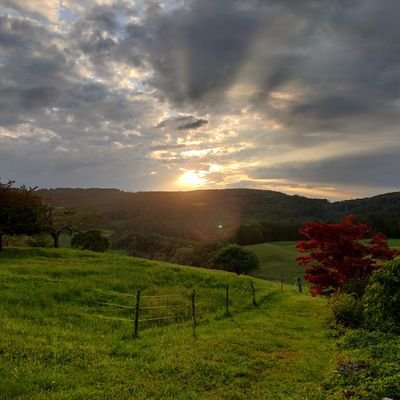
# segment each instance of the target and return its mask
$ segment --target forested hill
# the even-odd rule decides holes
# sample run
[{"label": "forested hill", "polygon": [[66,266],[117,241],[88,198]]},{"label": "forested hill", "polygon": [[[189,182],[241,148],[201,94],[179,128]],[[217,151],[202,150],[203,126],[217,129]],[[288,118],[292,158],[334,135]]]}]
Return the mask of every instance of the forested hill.
[{"label": "forested hill", "polygon": [[331,203],[330,208],[332,213],[339,214],[348,214],[350,213],[360,215],[377,212],[396,213],[400,213],[400,192],[394,192],[392,193],[383,194],[368,198],[357,199],[351,200],[342,201]]},{"label": "forested hill", "polygon": [[124,192],[113,189],[49,189],[38,191],[42,196],[52,201],[54,205],[67,207],[90,208],[98,210],[103,215],[103,222],[106,226],[118,231],[148,231],[170,236],[181,237],[199,240],[213,240],[229,237],[241,223],[254,219],[283,220],[321,219],[327,217],[328,200],[310,199],[299,196],[290,196],[279,192],[247,189],[203,190],[184,192]]},{"label": "forested hill", "polygon": [[375,218],[377,224],[385,220],[396,220],[397,227],[400,213],[400,192],[386,194],[369,198],[331,203],[324,199],[314,199],[272,191],[247,189],[203,190],[184,192],[125,192],[114,189],[46,189],[38,191],[42,196],[52,201],[54,205],[59,206],[96,209],[102,216],[102,225],[119,233],[136,232],[153,232],[163,235],[204,241],[225,239],[232,236],[240,224],[253,220],[284,221],[289,222],[320,219],[333,221],[343,215],[353,214]]}]

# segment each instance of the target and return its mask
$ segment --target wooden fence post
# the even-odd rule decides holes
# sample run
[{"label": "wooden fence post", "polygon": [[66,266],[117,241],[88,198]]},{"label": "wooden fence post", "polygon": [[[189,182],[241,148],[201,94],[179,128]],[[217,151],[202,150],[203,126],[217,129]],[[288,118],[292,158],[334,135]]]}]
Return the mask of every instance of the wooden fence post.
[{"label": "wooden fence post", "polygon": [[253,281],[250,281],[252,292],[252,297],[253,305],[256,306],[257,306],[256,298],[255,289]]},{"label": "wooden fence post", "polygon": [[230,315],[229,310],[229,285],[227,285],[226,288],[226,295],[225,302],[226,312],[226,316],[229,316]]},{"label": "wooden fence post", "polygon": [[138,337],[139,321],[140,303],[140,290],[138,290],[137,293],[136,298],[136,302],[134,320],[134,337]]},{"label": "wooden fence post", "polygon": [[197,323],[196,320],[196,308],[195,310],[196,304],[195,306],[196,296],[195,290],[194,288],[191,296],[192,314],[192,320],[193,336],[197,335],[195,331]]},{"label": "wooden fence post", "polygon": [[298,290],[301,294],[303,292],[302,289],[302,284],[301,279],[299,276],[297,279],[297,284]]}]

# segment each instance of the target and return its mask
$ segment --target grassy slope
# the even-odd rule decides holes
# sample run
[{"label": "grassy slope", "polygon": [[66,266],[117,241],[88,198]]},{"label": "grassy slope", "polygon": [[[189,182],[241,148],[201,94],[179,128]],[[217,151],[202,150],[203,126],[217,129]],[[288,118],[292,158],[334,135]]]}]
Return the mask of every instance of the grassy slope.
[{"label": "grassy slope", "polygon": [[[220,272],[195,269],[113,255],[105,255],[67,250],[25,250],[7,250],[0,255],[0,398],[7,399],[231,399],[325,399],[319,385],[329,365],[331,346],[324,323],[327,311],[324,300],[301,295],[287,286],[283,293],[275,283],[255,280],[260,303],[257,308],[252,307],[248,291],[248,278]],[[199,302],[212,298],[220,304],[219,311],[200,324],[193,338],[189,322],[159,327],[148,326],[137,341],[131,338],[131,323],[97,318],[93,315],[124,316],[121,312],[99,305],[95,301],[109,301],[131,303],[131,298],[118,296],[110,291],[132,293],[139,288],[145,293],[169,293],[183,290],[187,291],[196,286]],[[232,317],[222,317],[223,288],[228,282],[232,292]],[[239,294],[244,300],[242,305],[238,305]]]},{"label": "grassy slope", "polygon": [[247,249],[254,252],[260,260],[260,268],[251,273],[253,276],[265,279],[279,280],[282,275],[286,281],[292,283],[296,277],[300,277],[304,274],[303,269],[299,267],[296,261],[296,258],[299,254],[294,246],[294,242],[288,241],[286,242],[279,242],[263,243],[254,245],[246,246]]}]

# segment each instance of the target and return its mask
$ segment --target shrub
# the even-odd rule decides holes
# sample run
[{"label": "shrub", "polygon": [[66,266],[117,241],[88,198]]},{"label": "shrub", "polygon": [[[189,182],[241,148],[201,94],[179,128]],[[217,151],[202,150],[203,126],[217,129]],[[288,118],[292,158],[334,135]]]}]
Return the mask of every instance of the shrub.
[{"label": "shrub", "polygon": [[389,263],[382,269],[373,274],[367,287],[363,298],[365,318],[367,325],[371,328],[394,332],[400,332],[400,260],[396,260]]},{"label": "shrub", "polygon": [[334,322],[341,325],[348,327],[356,328],[361,326],[363,322],[363,305],[360,299],[356,298],[354,295],[342,293],[337,293],[330,298],[330,305],[333,317]]},{"label": "shrub", "polygon": [[102,236],[101,232],[96,230],[92,230],[85,232],[79,233],[74,236],[71,241],[71,247],[84,250],[90,250],[98,252],[103,252],[108,249],[110,244],[108,238]]},{"label": "shrub", "polygon": [[251,270],[259,266],[259,260],[257,256],[253,253],[237,245],[229,245],[217,251],[214,257],[212,262],[215,267],[228,271],[232,272],[236,272],[238,275],[247,273]]},{"label": "shrub", "polygon": [[30,237],[27,241],[27,245],[31,247],[42,247],[47,248],[52,247],[53,241],[52,243],[51,237],[47,234],[38,234]]}]

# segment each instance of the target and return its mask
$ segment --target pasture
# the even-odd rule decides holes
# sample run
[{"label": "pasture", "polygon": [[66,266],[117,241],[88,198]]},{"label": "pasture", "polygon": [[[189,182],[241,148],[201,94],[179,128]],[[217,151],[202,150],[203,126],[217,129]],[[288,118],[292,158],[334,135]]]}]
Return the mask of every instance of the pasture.
[{"label": "pasture", "polygon": [[[327,309],[325,300],[298,293],[289,285],[282,292],[278,283],[253,279],[257,293],[257,307],[253,306],[247,290],[250,278],[223,272],[185,267],[122,256],[64,249],[6,249],[0,256],[0,398],[5,399],[280,399],[326,399],[321,384],[331,369],[332,343],[326,325]],[[141,327],[139,339],[132,338],[132,323],[122,319],[131,319],[131,310],[117,310],[99,303],[118,302],[131,306],[133,298],[118,295],[134,293],[138,288],[145,294],[188,292],[195,287],[198,297],[217,306],[200,320],[194,337],[190,321],[163,325],[149,324]],[[230,306],[231,316],[224,316],[224,288],[228,283],[231,291]]]},{"label": "pasture", "polygon": [[292,284],[297,277],[302,277],[305,271],[296,263],[296,258],[299,254],[295,247],[295,242],[289,241],[283,241],[281,242],[271,242],[245,246],[245,248],[255,253],[258,257],[260,261],[260,267],[250,273],[252,276],[268,280],[279,280],[282,276],[286,282]]}]

